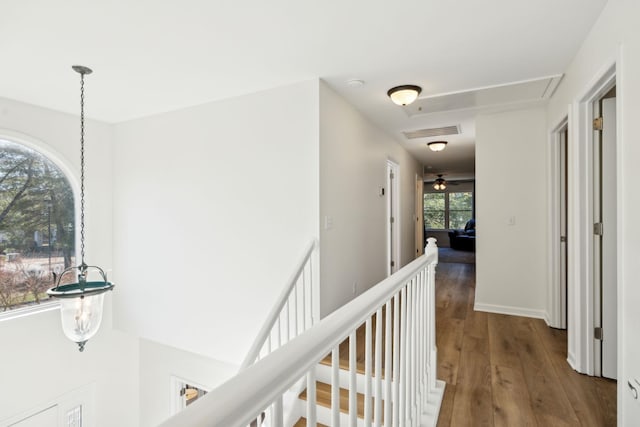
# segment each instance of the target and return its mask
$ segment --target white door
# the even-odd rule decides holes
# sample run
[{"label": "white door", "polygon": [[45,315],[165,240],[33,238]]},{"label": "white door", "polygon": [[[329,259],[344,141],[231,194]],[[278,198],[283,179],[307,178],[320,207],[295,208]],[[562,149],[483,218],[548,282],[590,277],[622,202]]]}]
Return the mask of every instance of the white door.
[{"label": "white door", "polygon": [[616,98],[610,92],[594,104],[594,141],[593,164],[594,208],[593,212],[594,224],[594,315],[595,358],[594,375],[615,379],[617,375],[617,252],[616,244],[617,226],[616,216],[617,194],[616,171]]},{"label": "white door", "polygon": [[602,376],[613,379],[617,378],[617,259],[617,236],[616,206],[617,202],[616,163],[616,98],[606,98],[601,101],[603,123],[601,156],[602,168],[602,192],[602,216],[601,220],[603,225],[602,240],[602,330]]},{"label": "white door", "polygon": [[560,132],[559,144],[560,164],[559,178],[560,208],[560,285],[560,308],[561,312],[560,325],[561,329],[567,329],[567,270],[568,257],[567,236],[567,206],[568,196],[567,173],[567,155],[568,129],[566,128]]}]

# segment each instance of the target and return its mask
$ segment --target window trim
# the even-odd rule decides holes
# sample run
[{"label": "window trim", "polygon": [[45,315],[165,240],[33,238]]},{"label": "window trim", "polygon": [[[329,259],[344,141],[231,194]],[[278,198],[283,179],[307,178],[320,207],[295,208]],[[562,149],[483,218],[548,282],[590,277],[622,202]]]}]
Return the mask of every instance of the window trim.
[{"label": "window trim", "polygon": [[32,305],[10,309],[6,311],[0,312],[0,322],[12,319],[16,319],[34,314],[50,311],[58,309],[60,305],[60,301],[56,300],[51,300]]},{"label": "window trim", "polygon": [[[12,143],[22,145],[41,154],[58,167],[65,176],[74,196],[74,221],[77,226],[80,222],[80,189],[79,174],[74,166],[70,165],[63,155],[50,145],[43,141],[25,134],[4,128],[0,128],[0,139]],[[51,300],[39,303],[7,310],[0,313],[0,322],[59,309],[61,303],[57,300]],[[75,247],[80,248],[80,233],[76,233],[75,240]]]},{"label": "window trim", "polygon": [[[423,217],[426,210],[424,208],[424,196],[428,194],[445,194],[444,201],[444,228],[426,228],[426,217],[425,220],[425,229],[431,231],[445,231],[451,229],[450,224],[450,210],[449,208],[450,204],[449,199],[450,199],[449,195],[452,193],[471,193],[472,201],[470,210],[471,212],[471,219],[475,218],[475,193],[474,189],[468,190],[453,190],[448,187],[448,188],[442,191],[425,191],[423,197]],[[453,211],[462,211],[464,210],[456,209]]]}]

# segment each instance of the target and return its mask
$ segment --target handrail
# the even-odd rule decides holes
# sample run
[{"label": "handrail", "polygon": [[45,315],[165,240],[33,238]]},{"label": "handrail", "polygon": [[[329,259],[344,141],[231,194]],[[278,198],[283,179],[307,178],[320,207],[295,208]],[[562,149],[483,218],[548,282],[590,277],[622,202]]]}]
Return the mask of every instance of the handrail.
[{"label": "handrail", "polygon": [[[161,425],[165,427],[203,426],[222,427],[237,427],[246,426],[307,373],[313,371],[314,366],[378,310],[393,297],[398,298],[398,293],[403,290],[403,300],[406,286],[424,273],[427,281],[433,284],[438,256],[435,239],[430,238],[426,249],[426,253],[350,302],[338,309],[311,328],[238,374],[191,405],[184,411],[179,413]],[[426,352],[435,353],[435,332],[426,342]],[[435,385],[435,361],[428,362],[430,379]],[[434,300],[426,294],[430,301],[426,310],[434,310]],[[423,320],[435,313],[424,313]],[[429,292],[433,293],[433,286]]]},{"label": "handrail", "polygon": [[240,371],[245,369],[256,361],[259,356],[260,352],[268,338],[300,277],[302,274],[313,252],[318,246],[317,240],[313,239],[307,246],[294,271],[270,312],[240,367]]}]

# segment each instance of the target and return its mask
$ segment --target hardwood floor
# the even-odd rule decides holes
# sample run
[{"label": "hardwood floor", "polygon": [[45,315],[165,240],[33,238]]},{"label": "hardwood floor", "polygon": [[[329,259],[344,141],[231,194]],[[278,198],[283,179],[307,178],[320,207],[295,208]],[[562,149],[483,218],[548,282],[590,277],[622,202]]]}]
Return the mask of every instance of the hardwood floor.
[{"label": "hardwood floor", "polygon": [[549,328],[543,320],[479,312],[473,310],[475,291],[475,264],[440,263],[437,268],[436,304],[438,360],[438,377],[447,383],[438,423],[438,427],[455,426],[616,426],[616,381],[586,376],[573,371],[566,361],[566,331]]}]

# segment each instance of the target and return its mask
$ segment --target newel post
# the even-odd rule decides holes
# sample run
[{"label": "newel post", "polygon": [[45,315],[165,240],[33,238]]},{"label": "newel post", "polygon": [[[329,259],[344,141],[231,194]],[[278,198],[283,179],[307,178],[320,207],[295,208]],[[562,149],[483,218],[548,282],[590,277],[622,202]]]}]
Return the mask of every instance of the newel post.
[{"label": "newel post", "polygon": [[436,266],[438,263],[438,249],[435,238],[431,237],[427,239],[427,244],[425,248],[425,255],[435,254],[435,260],[427,266],[428,280],[427,294],[428,300],[427,308],[428,328],[428,338],[427,347],[429,361],[428,364],[428,371],[427,388],[428,392],[435,390],[437,377],[437,358],[436,335],[436,318],[435,295],[435,288]]},{"label": "newel post", "polygon": [[438,265],[438,248],[436,243],[437,241],[438,240],[433,237],[429,237],[427,240],[427,244],[425,248],[425,253],[426,255],[435,254],[435,262],[434,264]]}]

